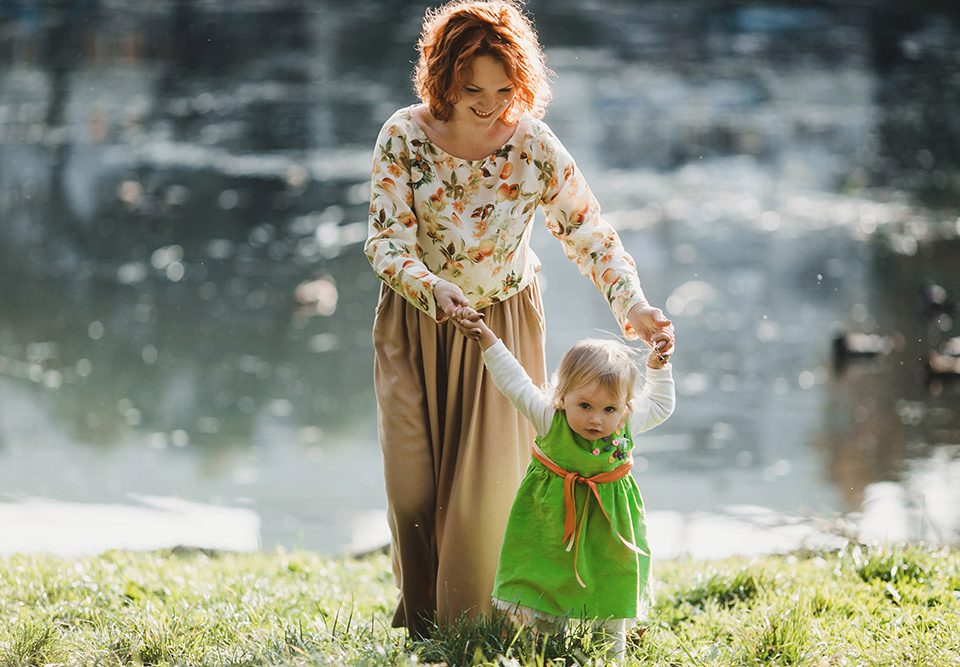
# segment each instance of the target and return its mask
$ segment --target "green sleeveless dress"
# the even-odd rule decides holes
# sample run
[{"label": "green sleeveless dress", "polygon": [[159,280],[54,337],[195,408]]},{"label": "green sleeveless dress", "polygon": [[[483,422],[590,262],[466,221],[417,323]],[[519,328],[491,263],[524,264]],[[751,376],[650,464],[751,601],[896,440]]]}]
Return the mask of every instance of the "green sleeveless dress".
[{"label": "green sleeveless dress", "polygon": [[[585,587],[581,586],[574,571],[574,548],[568,549],[563,539],[565,508],[563,479],[534,458],[528,467],[511,510],[503,542],[492,597],[508,605],[517,604],[560,617],[602,619],[627,619],[644,618],[652,602],[649,556],[634,552],[621,542],[614,530],[648,554],[643,502],[635,481],[631,474],[615,481],[596,485],[610,521],[605,518],[595,499],[591,497],[580,535],[576,568]],[[589,441],[576,434],[567,424],[565,412],[557,410],[547,434],[536,438],[537,445],[548,458],[565,470],[577,472],[586,477],[616,469],[628,459],[633,448],[629,425],[604,440]],[[586,484],[576,484],[574,491],[578,520],[590,492]]]}]

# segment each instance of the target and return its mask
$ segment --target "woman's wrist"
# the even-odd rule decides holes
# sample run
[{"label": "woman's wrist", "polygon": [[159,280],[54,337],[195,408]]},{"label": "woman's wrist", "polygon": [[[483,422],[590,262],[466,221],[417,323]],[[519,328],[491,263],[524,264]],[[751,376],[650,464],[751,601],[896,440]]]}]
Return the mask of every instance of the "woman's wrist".
[{"label": "woman's wrist", "polygon": [[433,283],[431,287],[432,293],[435,301],[439,301],[442,294],[449,284],[448,282],[441,278],[437,278]]},{"label": "woman's wrist", "polygon": [[631,305],[627,312],[627,319],[630,319],[640,317],[645,310],[652,308],[652,304],[644,298],[640,298]]},{"label": "woman's wrist", "polygon": [[625,319],[626,331],[634,333],[634,337],[638,337],[646,342],[648,338],[649,333],[645,324],[645,315],[651,307],[649,303],[644,299],[634,302],[626,311]]}]

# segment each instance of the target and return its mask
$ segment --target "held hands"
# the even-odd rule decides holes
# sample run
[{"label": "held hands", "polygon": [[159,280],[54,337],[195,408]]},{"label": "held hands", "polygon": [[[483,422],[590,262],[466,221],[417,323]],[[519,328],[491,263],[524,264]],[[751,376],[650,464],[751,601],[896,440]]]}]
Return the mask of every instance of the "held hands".
[{"label": "held hands", "polygon": [[671,355],[670,353],[663,354],[654,349],[649,352],[646,364],[648,368],[655,369],[661,369],[669,363]]},{"label": "held hands", "polygon": [[460,287],[453,283],[441,279],[433,285],[433,294],[438,309],[448,318],[453,318],[458,308],[471,305],[464,295]]},{"label": "held hands", "polygon": [[464,325],[461,321],[462,317],[458,316],[462,308],[470,308],[470,303],[458,285],[441,279],[433,286],[433,292],[437,308],[444,316],[439,322],[448,318],[461,333],[468,335]]},{"label": "held hands", "polygon": [[662,368],[669,360],[674,350],[675,340],[675,335],[672,323],[663,313],[660,309],[646,304],[637,304],[629,312],[627,316],[628,321],[644,342],[651,346],[652,350],[649,355],[647,365],[651,368]]},{"label": "held hands", "polygon": [[454,321],[458,323],[458,328],[468,337],[478,341],[484,351],[497,342],[497,337],[485,322],[483,314],[468,306],[460,308],[454,317]]},{"label": "held hands", "polygon": [[[497,337],[483,320],[483,314],[473,309],[459,287],[450,281],[440,280],[434,286],[433,291],[437,306],[462,334],[479,342],[484,350],[496,343]],[[641,302],[634,306],[627,315],[627,320],[642,340],[652,348],[646,364],[651,368],[663,368],[669,361],[675,347],[675,335],[672,323],[660,309]]]},{"label": "held hands", "polygon": [[462,334],[468,337],[479,341],[484,349],[495,343],[497,339],[495,335],[483,321],[483,314],[473,309],[459,286],[448,281],[440,280],[432,287],[437,306]]}]

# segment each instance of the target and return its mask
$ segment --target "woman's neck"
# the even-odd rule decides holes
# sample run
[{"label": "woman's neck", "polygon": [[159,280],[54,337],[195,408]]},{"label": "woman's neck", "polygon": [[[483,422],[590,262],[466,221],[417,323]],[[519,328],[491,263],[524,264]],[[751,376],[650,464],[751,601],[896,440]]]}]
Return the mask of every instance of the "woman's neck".
[{"label": "woman's neck", "polygon": [[455,119],[444,121],[436,119],[430,112],[426,105],[420,105],[414,108],[413,116],[429,139],[442,150],[453,156],[470,160],[481,159],[495,152],[509,140],[516,127],[508,125],[498,119],[488,129],[477,131],[476,127],[468,122]]}]

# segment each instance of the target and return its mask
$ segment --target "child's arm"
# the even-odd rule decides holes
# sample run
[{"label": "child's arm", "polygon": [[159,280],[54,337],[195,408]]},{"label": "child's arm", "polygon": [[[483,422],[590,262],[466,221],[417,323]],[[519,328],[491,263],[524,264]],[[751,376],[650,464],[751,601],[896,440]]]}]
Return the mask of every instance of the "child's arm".
[{"label": "child's arm", "polygon": [[663,356],[658,354],[656,350],[651,350],[647,364],[645,385],[639,395],[634,399],[631,420],[632,429],[637,432],[641,432],[651,429],[665,421],[673,413],[676,401],[674,381],[672,375],[672,366],[668,363],[669,355]]},{"label": "child's arm", "polygon": [[463,308],[456,318],[467,331],[468,336],[478,341],[482,350],[482,359],[498,389],[530,422],[541,436],[549,431],[556,410],[546,393],[534,384],[523,367],[483,320],[478,318],[471,319],[473,309]]}]

